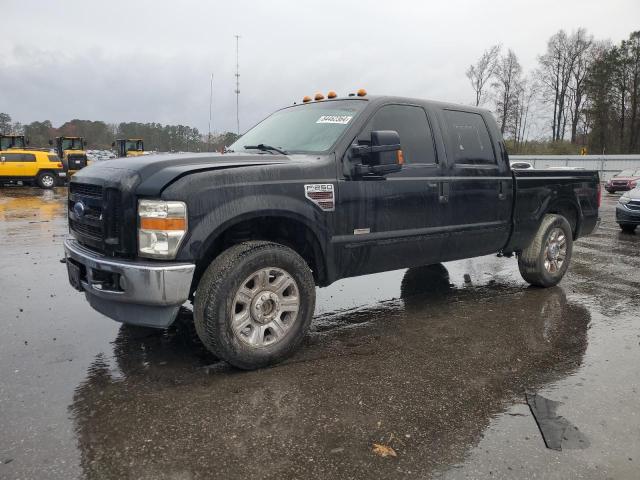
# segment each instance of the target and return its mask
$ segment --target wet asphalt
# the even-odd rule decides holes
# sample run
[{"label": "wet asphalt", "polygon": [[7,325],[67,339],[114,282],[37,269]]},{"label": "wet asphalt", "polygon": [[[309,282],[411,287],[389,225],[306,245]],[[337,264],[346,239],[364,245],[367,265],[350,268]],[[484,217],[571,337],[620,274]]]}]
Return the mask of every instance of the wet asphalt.
[{"label": "wet asphalt", "polygon": [[[170,331],[154,331],[124,327],[96,313],[67,283],[61,243],[67,231],[65,212],[66,189],[47,191],[19,187],[0,190],[0,479],[52,478],[184,479],[441,478],[640,478],[640,234],[621,233],[614,221],[615,196],[604,196],[600,231],[576,243],[569,273],[557,288],[531,289],[520,279],[515,259],[486,257],[344,280],[319,291],[314,323],[302,349],[285,363],[261,371],[241,372],[212,357],[196,339],[187,309]],[[578,443],[565,438],[561,451],[548,449],[526,401],[526,393],[560,403],[556,412],[581,435]]]}]

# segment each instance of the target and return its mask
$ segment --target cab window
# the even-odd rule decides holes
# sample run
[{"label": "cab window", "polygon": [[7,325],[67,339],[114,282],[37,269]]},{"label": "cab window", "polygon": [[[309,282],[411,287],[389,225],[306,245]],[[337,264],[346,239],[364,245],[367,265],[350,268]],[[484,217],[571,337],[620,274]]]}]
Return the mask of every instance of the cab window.
[{"label": "cab window", "polygon": [[379,109],[369,121],[358,138],[359,143],[369,142],[371,131],[392,130],[398,133],[404,158],[406,164],[436,164],[437,160],[431,131],[425,110],[421,107],[405,105],[388,105]]},{"label": "cab window", "polygon": [[2,156],[5,162],[36,162],[35,154],[14,153],[4,153]]},{"label": "cab window", "polygon": [[445,110],[444,114],[447,125],[447,136],[449,151],[455,164],[482,165],[496,165],[496,159],[487,127],[481,115],[475,113],[449,110]]}]

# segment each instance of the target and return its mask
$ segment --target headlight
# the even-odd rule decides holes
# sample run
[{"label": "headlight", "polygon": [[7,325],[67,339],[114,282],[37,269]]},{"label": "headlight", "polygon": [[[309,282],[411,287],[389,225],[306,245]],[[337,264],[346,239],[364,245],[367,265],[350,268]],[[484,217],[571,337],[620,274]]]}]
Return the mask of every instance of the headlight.
[{"label": "headlight", "polygon": [[620,204],[624,205],[628,204],[631,200],[631,197],[627,194],[625,193],[620,197],[619,202]]},{"label": "headlight", "polygon": [[185,202],[174,201],[140,200],[138,206],[139,227],[138,232],[138,242],[139,254],[144,257],[170,259],[175,257],[179,246],[187,231],[187,211]]}]

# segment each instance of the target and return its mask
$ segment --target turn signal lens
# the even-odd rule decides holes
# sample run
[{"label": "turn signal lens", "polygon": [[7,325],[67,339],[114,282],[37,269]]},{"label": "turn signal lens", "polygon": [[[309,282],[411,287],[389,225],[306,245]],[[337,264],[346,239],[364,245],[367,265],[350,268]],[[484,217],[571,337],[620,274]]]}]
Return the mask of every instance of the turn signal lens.
[{"label": "turn signal lens", "polygon": [[400,165],[404,165],[404,160],[403,151],[401,150],[397,150],[397,164]]},{"label": "turn signal lens", "polygon": [[337,97],[337,93],[334,91],[332,90],[328,92],[327,97],[328,99],[332,99]]},{"label": "turn signal lens", "polygon": [[323,94],[318,92],[317,94],[316,92],[314,99],[317,101],[323,100],[325,98]]},{"label": "turn signal lens", "polygon": [[140,218],[140,229],[157,230],[186,230],[186,222],[184,218]]},{"label": "turn signal lens", "polygon": [[367,93],[365,89],[359,89],[357,92],[357,96],[362,97],[367,95]]}]

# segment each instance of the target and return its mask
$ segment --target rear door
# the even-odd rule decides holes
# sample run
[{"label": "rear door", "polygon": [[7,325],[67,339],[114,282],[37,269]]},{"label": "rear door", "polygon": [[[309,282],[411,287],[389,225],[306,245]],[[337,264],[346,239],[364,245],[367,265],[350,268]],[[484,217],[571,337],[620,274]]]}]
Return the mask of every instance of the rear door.
[{"label": "rear door", "polygon": [[354,140],[353,144],[369,142],[371,131],[390,130],[398,132],[405,161],[402,171],[379,178],[366,177],[353,179],[345,178],[338,184],[338,207],[340,222],[338,230],[341,234],[336,239],[338,246],[340,276],[346,276],[390,270],[407,266],[432,263],[439,256],[444,236],[441,230],[443,220],[439,213],[437,179],[441,174],[430,122],[426,110],[419,105],[389,104],[381,107],[374,113]]},{"label": "rear door", "polygon": [[503,142],[494,121],[480,113],[461,110],[443,109],[440,113],[446,147],[448,163],[447,173],[443,180],[444,190],[448,197],[447,212],[451,235],[445,257],[449,259],[470,257],[497,252],[506,244],[510,231],[513,194],[513,182]]}]

